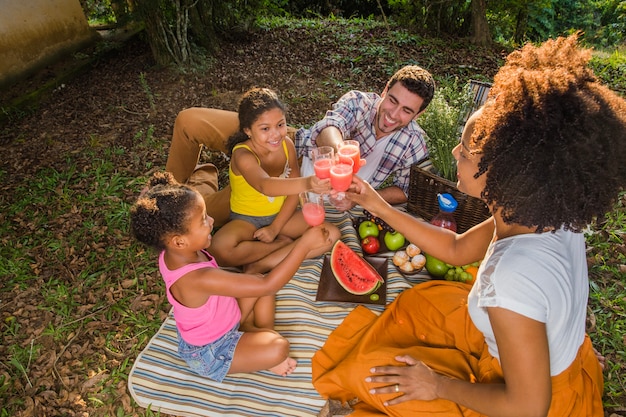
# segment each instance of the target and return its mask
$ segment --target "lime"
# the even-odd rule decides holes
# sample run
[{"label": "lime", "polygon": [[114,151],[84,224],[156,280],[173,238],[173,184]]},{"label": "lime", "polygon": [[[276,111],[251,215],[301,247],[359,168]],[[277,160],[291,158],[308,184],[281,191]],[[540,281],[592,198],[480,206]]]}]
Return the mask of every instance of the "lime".
[{"label": "lime", "polygon": [[425,266],[427,271],[433,276],[438,278],[445,276],[449,269],[446,263],[438,259],[427,254],[425,254],[426,260]]},{"label": "lime", "polygon": [[377,293],[372,293],[374,294],[371,294],[369,298],[370,298],[371,301],[378,301],[380,297],[379,296]]}]

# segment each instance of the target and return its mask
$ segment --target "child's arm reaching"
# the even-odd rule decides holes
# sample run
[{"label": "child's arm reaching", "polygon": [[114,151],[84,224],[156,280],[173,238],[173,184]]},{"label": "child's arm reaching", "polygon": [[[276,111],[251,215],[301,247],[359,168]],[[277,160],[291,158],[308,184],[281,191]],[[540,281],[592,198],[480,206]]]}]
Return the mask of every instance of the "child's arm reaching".
[{"label": "child's arm reaching", "polygon": [[270,225],[257,229],[252,236],[262,242],[273,242],[276,237],[292,216],[298,205],[298,195],[288,195],[276,217]]},{"label": "child's arm reaching", "polygon": [[330,180],[326,179],[322,180],[314,176],[305,177],[301,177],[294,145],[290,139],[286,137],[285,142],[287,144],[290,173],[289,178],[278,178],[284,168],[284,159],[280,158],[280,162],[272,165],[270,161],[264,161],[260,166],[256,156],[251,152],[243,148],[238,149],[234,152],[231,161],[233,171],[237,174],[243,175],[246,181],[255,189],[265,195],[270,196],[275,196],[296,195],[300,192],[307,190],[312,190],[318,193],[330,192]]},{"label": "child's arm reaching", "polygon": [[178,301],[184,305],[191,308],[201,306],[210,295],[216,295],[231,296],[236,298],[251,297],[257,297],[274,294],[290,280],[310,251],[331,243],[329,231],[323,225],[308,229],[296,243],[285,259],[281,262],[266,275],[238,273],[215,268],[206,268],[190,272],[178,280],[174,285],[179,286],[177,293]]}]

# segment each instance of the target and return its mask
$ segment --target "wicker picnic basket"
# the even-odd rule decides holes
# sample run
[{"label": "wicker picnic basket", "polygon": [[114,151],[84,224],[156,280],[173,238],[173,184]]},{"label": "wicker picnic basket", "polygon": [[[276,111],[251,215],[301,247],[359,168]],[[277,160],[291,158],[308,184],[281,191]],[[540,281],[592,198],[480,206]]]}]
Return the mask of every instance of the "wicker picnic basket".
[{"label": "wicker picnic basket", "polygon": [[439,212],[437,197],[437,193],[449,193],[457,200],[458,206],[454,214],[455,219],[457,223],[457,231],[461,233],[490,217],[490,213],[487,207],[482,200],[467,195],[457,190],[455,183],[438,176],[430,171],[415,164],[411,167],[409,191],[407,205],[407,211],[429,221]]}]

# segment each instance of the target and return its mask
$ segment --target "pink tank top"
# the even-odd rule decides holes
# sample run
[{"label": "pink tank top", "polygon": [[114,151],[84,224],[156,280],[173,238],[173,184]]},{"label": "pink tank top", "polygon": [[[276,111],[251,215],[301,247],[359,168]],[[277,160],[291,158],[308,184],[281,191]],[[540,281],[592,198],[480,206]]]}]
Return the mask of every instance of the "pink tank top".
[{"label": "pink tank top", "polygon": [[202,346],[211,343],[219,338],[234,327],[241,320],[241,313],[237,301],[234,297],[214,295],[210,296],[204,305],[196,308],[189,308],[179,303],[171,294],[170,288],[179,278],[192,271],[203,268],[218,268],[217,264],[213,257],[207,252],[203,251],[210,261],[189,264],[175,270],[169,270],[164,261],[164,251],[159,255],[159,268],[166,285],[166,295],[173,308],[177,327],[183,339],[191,345]]}]

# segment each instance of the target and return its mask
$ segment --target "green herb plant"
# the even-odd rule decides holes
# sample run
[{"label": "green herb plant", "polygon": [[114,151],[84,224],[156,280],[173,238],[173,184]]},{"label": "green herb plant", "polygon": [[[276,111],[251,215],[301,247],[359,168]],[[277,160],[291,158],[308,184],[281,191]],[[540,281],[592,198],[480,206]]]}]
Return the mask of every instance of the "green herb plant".
[{"label": "green herb plant", "polygon": [[432,164],[436,174],[450,181],[456,181],[456,162],[452,154],[452,149],[458,144],[462,127],[460,123],[471,100],[468,89],[458,89],[458,83],[455,81],[447,85],[436,89],[433,99],[423,114],[418,119],[418,123],[424,130],[426,134],[426,142]]}]

